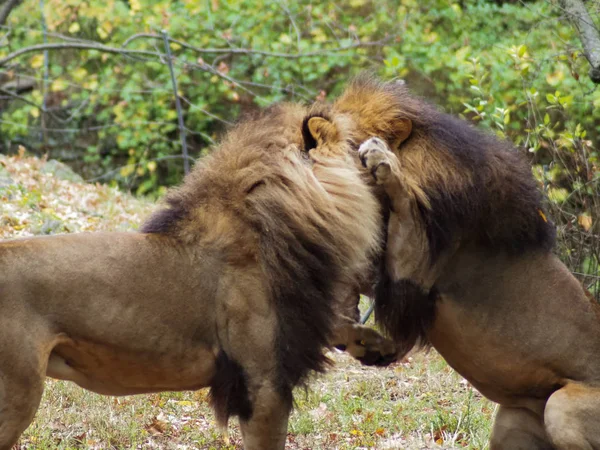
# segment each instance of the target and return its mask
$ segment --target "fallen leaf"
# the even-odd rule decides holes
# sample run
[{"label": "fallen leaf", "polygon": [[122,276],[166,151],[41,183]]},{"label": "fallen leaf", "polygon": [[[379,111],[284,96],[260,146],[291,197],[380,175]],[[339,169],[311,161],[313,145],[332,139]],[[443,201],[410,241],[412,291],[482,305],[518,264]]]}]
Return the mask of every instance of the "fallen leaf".
[{"label": "fallen leaf", "polygon": [[593,223],[592,218],[589,214],[585,213],[578,215],[578,223],[585,231],[589,231],[592,227]]}]

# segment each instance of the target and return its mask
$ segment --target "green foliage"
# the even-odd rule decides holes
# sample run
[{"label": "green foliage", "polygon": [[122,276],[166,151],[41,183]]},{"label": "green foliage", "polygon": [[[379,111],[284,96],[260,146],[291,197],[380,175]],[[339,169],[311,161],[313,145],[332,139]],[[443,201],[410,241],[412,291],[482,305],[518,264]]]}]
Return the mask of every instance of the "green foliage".
[{"label": "green foliage", "polygon": [[[538,138],[530,129],[530,105],[568,107],[572,120],[560,118],[562,129],[577,123],[596,135],[599,129],[598,114],[590,114],[590,102],[600,102],[600,95],[590,93],[588,102],[573,100],[592,88],[583,74],[587,64],[577,50],[576,36],[570,26],[556,19],[550,2],[503,4],[472,0],[452,4],[444,0],[387,2],[350,1],[342,5],[309,2],[233,1],[192,1],[138,0],[80,1],[46,0],[44,13],[50,32],[118,47],[136,33],[158,33],[165,28],[171,38],[201,49],[232,48],[289,54],[331,51],[335,52],[298,59],[259,54],[206,54],[176,43],[171,43],[180,95],[184,98],[185,124],[192,133],[188,137],[194,157],[200,155],[211,144],[224,123],[235,120],[239,113],[287,99],[312,101],[320,91],[336,93],[351,75],[366,68],[381,72],[385,76],[406,78],[415,90],[441,103],[449,112],[460,113],[509,135],[518,143],[540,148]],[[80,130],[45,143],[45,147],[64,144],[86,163],[87,174],[99,174],[113,167],[122,167],[115,179],[144,193],[180,180],[182,161],[162,158],[180,153],[177,118],[168,69],[159,57],[138,59],[91,50],[64,50],[51,52],[47,102],[62,112],[75,113],[67,128]],[[28,0],[9,17],[11,49],[42,42],[37,2]],[[30,104],[14,102],[2,115],[1,131],[7,140],[20,140],[28,126],[41,126],[41,110]],[[128,42],[126,48],[164,52],[163,41],[141,37]],[[20,58],[20,66],[39,78],[44,57],[39,53]],[[334,50],[359,43],[377,41],[389,37],[384,46],[358,48],[341,53]],[[30,95],[33,104],[42,104],[43,92],[35,89]],[[558,86],[567,94],[554,98]],[[61,125],[46,115],[51,127]],[[543,20],[554,25],[551,34]],[[0,57],[9,52],[7,47],[2,48]]]},{"label": "green foliage", "polygon": [[[551,215],[558,222],[562,245],[559,252],[577,270],[598,275],[599,247],[594,233],[598,219],[598,158],[596,142],[600,133],[600,92],[587,78],[588,63],[582,55],[576,31],[559,15],[561,10],[548,1],[504,3],[480,0],[465,0],[454,3],[443,0],[411,0],[372,2],[360,0],[338,3],[247,1],[88,0],[46,0],[45,15],[50,32],[115,47],[164,53],[163,41],[134,34],[167,31],[173,40],[171,47],[192,157],[203,155],[226,124],[235,120],[239,115],[281,100],[309,101],[338,93],[351,75],[368,68],[388,78],[404,78],[414,91],[440,104],[446,111],[461,115],[511,139],[529,155],[537,177],[548,198]],[[50,80],[46,97],[51,113],[42,114],[39,107],[44,96],[41,87],[26,95],[30,103],[14,100],[2,111],[0,129],[4,143],[26,143],[30,147],[39,142],[42,117],[46,128],[68,128],[70,132],[45,132],[40,150],[60,158],[63,151],[84,164],[79,168],[88,177],[100,176],[142,194],[161,194],[163,187],[180,181],[182,174],[181,152],[177,116],[168,67],[159,56],[137,58],[91,50],[66,49],[50,53]],[[0,54],[41,42],[38,1],[27,0],[9,17],[10,33],[2,32],[11,45],[0,47]],[[8,78],[26,75],[41,78],[44,58],[40,52],[21,57]],[[230,48],[253,50],[242,54],[201,52],[197,50]],[[342,52],[338,49],[385,40],[381,45],[359,46]],[[281,56],[318,52],[303,58]],[[55,34],[49,40],[61,41]]]},{"label": "green foliage", "polygon": [[[65,128],[53,115],[76,113],[67,126],[78,131],[46,140],[43,150],[63,145],[85,162],[88,175],[98,175],[111,168],[124,166],[114,177],[126,186],[134,186],[139,194],[154,190],[158,185],[178,182],[181,177],[181,160],[163,159],[181,152],[173,92],[168,68],[159,57],[139,59],[92,50],[66,49],[50,53],[51,78],[46,101],[58,112],[46,115],[46,127]],[[225,50],[230,47],[286,54],[320,52],[378,39],[386,34],[360,15],[361,3],[355,1],[342,10],[333,5],[308,2],[234,1],[141,1],[99,0],[81,1],[46,0],[45,15],[50,32],[118,47],[136,33],[158,33],[165,28],[171,38],[201,49],[214,48]],[[287,99],[312,101],[320,90],[328,90],[352,71],[366,66],[371,52],[361,49],[299,59],[264,55],[259,53],[238,54],[204,53],[171,42],[179,93],[183,99],[185,123],[193,156],[199,156],[211,144],[225,122],[232,122],[242,112]],[[26,128],[41,125],[41,108],[27,103],[14,102],[3,114],[0,130],[7,141],[20,141],[25,131],[37,139],[40,132]],[[15,28],[10,36],[11,48],[21,48],[41,42],[38,2],[28,0],[10,16],[9,25]],[[162,40],[140,37],[129,42],[125,48],[165,53]],[[42,73],[43,57],[41,53],[22,57],[19,62],[24,72],[40,78]],[[34,104],[41,105],[43,96],[41,89],[28,95]],[[0,49],[0,57],[10,53],[7,46]]]}]

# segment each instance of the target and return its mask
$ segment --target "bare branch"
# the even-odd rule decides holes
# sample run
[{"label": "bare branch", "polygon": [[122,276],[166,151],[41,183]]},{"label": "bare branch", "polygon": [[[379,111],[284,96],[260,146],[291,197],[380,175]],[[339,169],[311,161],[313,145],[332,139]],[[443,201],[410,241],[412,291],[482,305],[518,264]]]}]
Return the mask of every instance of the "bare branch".
[{"label": "bare branch", "polygon": [[595,83],[600,83],[600,33],[596,27],[583,1],[579,0],[560,0],[561,5],[568,15],[569,19],[578,31],[584,50],[585,55],[591,66],[589,73],[591,80]]},{"label": "bare branch", "polygon": [[6,0],[8,1],[1,2],[0,13],[0,26],[3,26],[6,22],[12,10],[21,3],[22,0]]},{"label": "bare branch", "polygon": [[163,55],[152,51],[136,50],[129,50],[107,46],[100,44],[92,44],[72,42],[66,43],[58,43],[40,44],[27,47],[18,50],[0,59],[0,68],[9,62],[25,54],[32,53],[37,53],[46,50],[80,49],[85,50],[95,50],[106,53],[119,54],[127,56],[148,56],[159,57]]},{"label": "bare branch", "polygon": [[38,108],[42,110],[44,110],[43,106],[35,103],[22,96],[1,87],[0,88],[0,93],[2,93],[14,99],[19,100],[25,103]]},{"label": "bare branch", "polygon": [[[264,51],[252,49],[236,48],[200,48],[179,40],[169,38],[170,42],[177,44],[184,48],[200,53],[207,54],[232,54],[257,55],[289,59],[297,59],[318,56],[325,56],[352,50],[359,48],[376,47],[384,45],[393,39],[393,35],[381,40],[370,42],[359,42],[347,46],[310,52],[300,53],[288,53]],[[162,39],[161,35],[149,33],[139,33],[130,37],[121,45],[125,47],[130,43],[135,40],[144,38],[149,39]]]}]

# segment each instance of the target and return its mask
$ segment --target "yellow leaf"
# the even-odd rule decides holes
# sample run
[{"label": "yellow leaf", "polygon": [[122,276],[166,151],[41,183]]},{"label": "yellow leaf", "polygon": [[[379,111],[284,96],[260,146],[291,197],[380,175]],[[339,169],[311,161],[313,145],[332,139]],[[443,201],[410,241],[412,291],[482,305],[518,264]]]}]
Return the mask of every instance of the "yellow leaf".
[{"label": "yellow leaf", "polygon": [[59,92],[63,90],[67,87],[67,83],[65,80],[59,79],[55,79],[57,80],[54,80],[50,88],[52,92]]},{"label": "yellow leaf", "polygon": [[88,74],[87,70],[83,67],[79,67],[72,72],[73,79],[78,82],[81,82]]},{"label": "yellow leaf", "polygon": [[85,88],[90,90],[93,91],[97,89],[98,87],[98,81],[94,79],[90,80],[90,81],[83,84]]},{"label": "yellow leaf", "polygon": [[30,110],[30,114],[35,118],[38,118],[39,116],[39,109],[34,107]]},{"label": "yellow leaf", "polygon": [[527,46],[525,45],[520,45],[518,49],[518,55],[519,57],[523,57],[527,51]]},{"label": "yellow leaf", "polygon": [[589,231],[592,227],[593,224],[592,217],[586,213],[585,213],[578,216],[578,223],[585,231]]},{"label": "yellow leaf", "polygon": [[74,22],[69,26],[69,30],[68,28],[69,33],[74,34],[80,31],[80,26],[78,22]]},{"label": "yellow leaf", "polygon": [[104,28],[99,26],[99,27],[96,28],[96,30],[98,34],[101,39],[105,39],[108,37],[108,33],[104,30]]},{"label": "yellow leaf", "polygon": [[126,177],[130,175],[134,172],[135,168],[134,165],[130,164],[126,166],[125,166],[120,170],[120,174],[122,177]]},{"label": "yellow leaf", "polygon": [[148,168],[149,172],[153,172],[155,171],[157,167],[157,163],[154,161],[149,161],[147,165],[147,170]]},{"label": "yellow leaf", "polygon": [[560,84],[565,78],[565,73],[561,70],[556,70],[555,72],[546,75],[546,82],[552,86],[556,86]]},{"label": "yellow leaf", "polygon": [[30,64],[32,68],[36,69],[40,68],[43,64],[44,60],[43,54],[39,54],[34,56],[30,59]]},{"label": "yellow leaf", "polygon": [[140,0],[129,0],[129,4],[132,12],[134,12],[134,13],[141,10],[141,5]]}]

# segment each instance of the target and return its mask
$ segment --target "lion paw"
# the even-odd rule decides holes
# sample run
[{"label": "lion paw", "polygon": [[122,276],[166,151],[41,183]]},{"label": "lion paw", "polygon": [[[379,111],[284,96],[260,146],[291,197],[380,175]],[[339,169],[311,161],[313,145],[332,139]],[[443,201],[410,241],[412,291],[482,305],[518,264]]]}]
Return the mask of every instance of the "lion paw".
[{"label": "lion paw", "polygon": [[384,337],[376,331],[370,328],[363,326],[356,326],[355,331],[357,332],[354,338],[344,350],[365,365],[386,366],[397,360],[397,348],[393,341]]},{"label": "lion paw", "polygon": [[372,137],[361,144],[358,150],[359,157],[364,167],[369,170],[378,184],[382,184],[389,179],[392,173],[392,162],[395,156],[390,150],[385,141],[377,137]]}]

